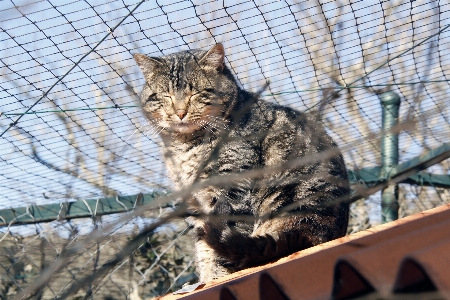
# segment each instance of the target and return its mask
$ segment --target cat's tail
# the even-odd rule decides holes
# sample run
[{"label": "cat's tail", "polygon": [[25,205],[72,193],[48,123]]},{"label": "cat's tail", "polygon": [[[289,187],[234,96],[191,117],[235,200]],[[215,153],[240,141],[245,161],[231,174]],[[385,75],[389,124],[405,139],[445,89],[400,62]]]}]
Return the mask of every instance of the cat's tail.
[{"label": "cat's tail", "polygon": [[221,226],[214,222],[205,222],[200,234],[198,234],[198,238],[203,239],[209,246],[215,250],[219,257],[220,263],[227,268],[231,270],[236,271],[247,267],[259,265],[272,261],[295,252],[312,246],[316,243],[306,234],[300,230],[290,230],[286,232],[280,232],[277,237],[268,234],[264,235],[252,236],[243,233],[231,226]]}]

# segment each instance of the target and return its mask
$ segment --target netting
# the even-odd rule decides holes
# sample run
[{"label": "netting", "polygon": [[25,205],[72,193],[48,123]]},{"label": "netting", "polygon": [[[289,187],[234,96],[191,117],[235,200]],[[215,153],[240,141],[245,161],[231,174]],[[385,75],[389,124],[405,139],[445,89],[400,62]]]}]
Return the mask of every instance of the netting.
[{"label": "netting", "polygon": [[[135,52],[158,56],[189,49],[207,49],[219,42],[225,46],[226,61],[241,86],[254,92],[271,81],[261,97],[303,111],[316,109],[322,99],[330,99],[324,108],[323,124],[342,150],[348,169],[357,170],[380,165],[381,107],[378,95],[384,91],[394,91],[401,96],[400,123],[406,124],[400,132],[400,164],[449,141],[450,129],[449,117],[450,32],[448,28],[450,3],[445,1],[234,1],[75,1],[68,3],[43,1],[3,1],[0,10],[1,70],[0,115],[0,209],[6,209],[172,190],[159,150],[159,138],[143,116],[136,102],[144,80],[132,57]],[[176,290],[185,283],[196,281],[191,245],[185,233],[189,230],[183,220],[170,220],[148,235],[132,254],[124,257],[104,274],[95,273],[104,263],[114,258],[148,225],[162,220],[175,209],[159,203],[140,215],[129,213],[97,216],[96,210],[89,207],[90,217],[70,220],[62,218],[30,225],[0,227],[0,298],[7,299],[19,293],[25,298],[34,283],[36,294],[43,299],[70,297],[84,299],[96,295],[111,299],[116,298],[143,299]],[[400,184],[400,217],[450,202],[449,191],[442,186]],[[380,197],[377,193],[352,204],[350,233],[380,224]],[[435,174],[449,174],[449,160],[444,160],[426,170]],[[64,266],[54,269],[50,266],[69,250],[74,249]],[[90,284],[70,290],[92,274],[96,274]],[[47,269],[52,275],[38,285],[37,280]]]}]

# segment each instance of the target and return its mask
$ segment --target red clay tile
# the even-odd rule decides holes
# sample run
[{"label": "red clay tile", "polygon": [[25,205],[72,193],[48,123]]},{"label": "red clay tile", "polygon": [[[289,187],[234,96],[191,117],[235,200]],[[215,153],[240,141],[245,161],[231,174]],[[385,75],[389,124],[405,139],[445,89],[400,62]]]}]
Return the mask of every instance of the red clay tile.
[{"label": "red clay tile", "polygon": [[[388,296],[392,291],[398,269],[403,258],[411,252],[426,248],[450,237],[450,218],[449,220],[428,225],[421,229],[412,231],[403,235],[386,240],[367,248],[356,251],[341,257],[338,261],[337,266],[348,264],[347,271],[343,273],[343,277],[336,276],[335,281],[336,289],[342,289],[349,290],[358,287],[355,291],[356,295],[361,295],[360,287],[350,280],[343,280],[351,276],[354,278],[360,277],[367,282],[369,286],[376,290],[382,295]],[[370,292],[370,288],[366,288],[366,292]],[[349,275],[352,271],[356,274]]]},{"label": "red clay tile", "polygon": [[434,289],[447,299],[450,299],[450,238],[449,238],[434,245],[409,254],[403,260],[400,266],[396,281],[394,287],[394,292],[411,292],[416,291],[421,292],[430,291]]},{"label": "red clay tile", "polygon": [[[450,204],[449,204],[364,231],[300,251],[269,264],[240,271],[211,282],[207,283],[204,288],[185,295],[168,295],[159,299],[169,300],[183,298],[183,299],[244,300],[265,299],[264,296],[274,293],[288,299],[328,299],[332,296],[334,275],[335,267],[342,272],[347,272],[351,276],[357,273],[364,274],[361,278],[344,277],[345,280],[367,280],[374,289],[386,287],[392,291],[400,260],[413,250],[425,249],[439,242],[446,234],[430,231],[433,226],[440,231],[448,231],[448,220],[450,220]],[[393,263],[388,267],[394,275],[387,276],[380,274],[384,266],[377,265],[377,261],[384,263]],[[349,259],[348,261],[357,262],[357,269],[350,264],[340,266],[337,261],[345,262],[341,257]],[[450,268],[435,271],[439,274],[447,274],[450,279]],[[349,290],[343,289],[340,295],[346,298],[346,294]],[[336,297],[338,291],[335,280],[334,291]],[[384,257],[381,261],[378,256]],[[375,271],[370,267],[375,266]]]}]

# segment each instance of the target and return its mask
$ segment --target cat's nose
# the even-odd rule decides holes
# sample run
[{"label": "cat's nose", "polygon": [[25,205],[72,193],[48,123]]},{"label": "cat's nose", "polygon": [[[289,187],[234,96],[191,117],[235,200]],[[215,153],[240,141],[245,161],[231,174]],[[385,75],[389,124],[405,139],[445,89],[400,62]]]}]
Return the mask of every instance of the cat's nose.
[{"label": "cat's nose", "polygon": [[183,120],[183,119],[186,115],[186,111],[184,110],[177,110],[176,115],[177,113],[177,116],[181,119],[179,120]]}]

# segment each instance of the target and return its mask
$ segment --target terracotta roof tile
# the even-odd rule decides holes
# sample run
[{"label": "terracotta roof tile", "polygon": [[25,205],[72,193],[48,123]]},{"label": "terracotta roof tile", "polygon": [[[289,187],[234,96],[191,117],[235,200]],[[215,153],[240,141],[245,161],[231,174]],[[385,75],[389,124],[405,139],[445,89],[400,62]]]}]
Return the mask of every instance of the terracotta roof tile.
[{"label": "terracotta roof tile", "polygon": [[184,299],[250,300],[259,299],[344,299],[374,292],[384,296],[394,292],[423,292],[437,290],[442,297],[450,298],[450,204],[385,224],[320,245],[303,250],[265,265],[240,271],[208,283],[201,289],[184,295],[168,295],[161,298],[165,300]]},{"label": "terracotta roof tile", "polygon": [[411,252],[425,248],[437,243],[447,237],[450,237],[450,220],[438,223],[434,225],[425,227],[421,229],[412,231],[403,235],[384,241],[363,249],[355,251],[338,259],[336,268],[342,268],[341,264],[349,264],[352,268],[346,268],[347,272],[357,272],[357,274],[350,275],[345,272],[337,272],[335,282],[337,285],[344,284],[353,285],[353,281],[343,280],[349,276],[359,276],[365,279],[365,281],[382,295],[389,295],[393,288],[398,270],[402,259]]},{"label": "terracotta roof tile", "polygon": [[450,237],[433,246],[427,247],[411,253],[406,256],[401,263],[394,286],[394,292],[426,291],[434,289],[440,292],[445,298],[450,299]]}]

